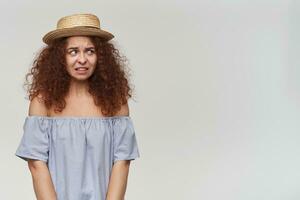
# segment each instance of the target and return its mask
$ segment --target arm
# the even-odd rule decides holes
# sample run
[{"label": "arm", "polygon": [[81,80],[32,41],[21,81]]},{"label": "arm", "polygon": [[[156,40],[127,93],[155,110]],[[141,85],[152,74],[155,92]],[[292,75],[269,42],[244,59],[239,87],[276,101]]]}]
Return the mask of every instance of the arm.
[{"label": "arm", "polygon": [[38,160],[34,160],[30,159],[28,160],[28,164],[32,177],[34,190],[37,200],[56,200],[56,195],[49,171],[47,166],[45,162]]},{"label": "arm", "polygon": [[[37,200],[56,200],[56,195],[47,164],[43,161],[39,160],[28,159],[28,166],[32,176],[33,184],[34,189]],[[31,100],[29,107],[29,115],[47,115],[47,110],[43,103],[41,103],[35,96],[35,98]]]},{"label": "arm", "polygon": [[[112,168],[112,170],[108,187],[107,195],[106,196],[106,200],[124,200],[125,192],[126,192],[127,182],[129,171],[130,164],[130,160],[120,160],[115,162]],[[122,106],[120,110],[117,114],[118,115],[129,115],[129,108],[127,103],[123,105]]]},{"label": "arm", "polygon": [[106,198],[106,200],[124,200],[125,192],[126,192],[127,182],[129,171],[130,161],[128,160],[119,160],[121,161],[116,161],[114,165],[113,166],[111,175],[109,183],[108,190]]}]

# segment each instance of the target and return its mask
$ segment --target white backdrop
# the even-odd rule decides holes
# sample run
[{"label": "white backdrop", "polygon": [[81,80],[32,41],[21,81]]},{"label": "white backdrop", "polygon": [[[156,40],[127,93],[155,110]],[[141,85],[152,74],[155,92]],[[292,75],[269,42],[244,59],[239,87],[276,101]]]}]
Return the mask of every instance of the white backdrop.
[{"label": "white backdrop", "polygon": [[55,28],[57,20],[63,16],[75,13],[88,12],[96,14],[100,19],[102,28],[112,32],[115,36],[113,41],[124,55],[129,59],[135,91],[134,100],[130,101],[130,114],[134,121],[141,157],[132,162],[126,193],[126,200],[201,200],[300,200],[299,186],[300,182],[300,124],[300,71],[299,67],[300,47],[300,2],[283,0],[183,0],[147,1],[143,0],[77,1],[12,1],[0,1],[1,45],[1,113],[1,140],[0,191],[1,199],[16,200],[20,199],[29,200],[35,199],[30,173],[25,162],[13,155],[22,136],[22,126],[28,110],[28,105],[22,85],[25,76],[36,52],[44,45],[41,39],[45,33]]}]

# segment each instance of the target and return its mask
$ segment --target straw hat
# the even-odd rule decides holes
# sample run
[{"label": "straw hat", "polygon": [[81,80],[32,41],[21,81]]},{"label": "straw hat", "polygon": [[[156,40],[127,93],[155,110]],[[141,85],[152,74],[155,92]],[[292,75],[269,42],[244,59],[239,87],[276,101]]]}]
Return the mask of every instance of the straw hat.
[{"label": "straw hat", "polygon": [[100,28],[100,21],[96,15],[90,14],[74,14],[72,15],[66,16],[59,19],[57,23],[57,27],[55,30],[51,31],[44,35],[42,40],[47,44],[50,44],[54,39],[58,38],[78,35],[89,36],[97,36],[102,38],[107,41],[113,38],[115,36],[114,35]]}]

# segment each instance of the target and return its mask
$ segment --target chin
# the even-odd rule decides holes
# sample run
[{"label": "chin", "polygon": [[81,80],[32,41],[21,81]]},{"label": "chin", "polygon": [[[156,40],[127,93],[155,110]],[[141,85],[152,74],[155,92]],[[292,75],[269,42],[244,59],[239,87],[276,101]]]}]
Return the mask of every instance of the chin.
[{"label": "chin", "polygon": [[90,76],[83,76],[85,77],[81,76],[81,77],[76,76],[72,76],[72,79],[79,81],[83,81],[88,80]]}]

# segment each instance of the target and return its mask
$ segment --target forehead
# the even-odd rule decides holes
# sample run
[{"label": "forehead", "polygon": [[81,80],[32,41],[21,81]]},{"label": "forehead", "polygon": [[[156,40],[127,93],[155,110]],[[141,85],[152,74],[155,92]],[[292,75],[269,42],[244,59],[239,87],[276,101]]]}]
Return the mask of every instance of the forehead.
[{"label": "forehead", "polygon": [[91,37],[83,36],[72,36],[67,38],[67,47],[74,46],[78,47],[83,46],[94,46],[90,38]]}]

